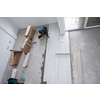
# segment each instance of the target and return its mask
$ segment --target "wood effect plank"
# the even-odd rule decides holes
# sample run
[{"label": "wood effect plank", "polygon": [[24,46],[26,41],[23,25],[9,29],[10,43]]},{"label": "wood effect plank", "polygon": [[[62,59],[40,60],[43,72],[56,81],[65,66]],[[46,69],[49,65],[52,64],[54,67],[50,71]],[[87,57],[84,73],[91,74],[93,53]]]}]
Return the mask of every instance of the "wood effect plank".
[{"label": "wood effect plank", "polygon": [[47,83],[49,84],[53,83],[51,82],[52,80],[51,79],[53,78],[51,78],[53,74],[52,71],[53,63],[54,59],[53,55],[54,55],[52,51],[53,49],[54,51],[54,42],[53,44],[54,40],[54,35],[53,37],[54,33],[53,35],[54,31],[54,25],[50,25],[49,28],[50,26],[50,32],[51,30],[49,42],[50,43],[49,48],[48,48],[50,53],[48,54],[50,54],[48,58],[51,60],[48,60],[47,64],[48,62],[50,66],[46,66],[48,67],[48,71],[46,72],[48,72],[47,77]]},{"label": "wood effect plank", "polygon": [[59,84],[71,84],[71,75],[70,62],[70,55],[58,55],[59,57]]},{"label": "wood effect plank", "polygon": [[[51,56],[50,58],[51,53],[52,53],[50,49],[52,45],[51,42],[52,35],[51,37],[52,34],[50,34],[50,39],[47,39],[47,44],[46,53],[45,62],[44,75],[43,81],[46,82],[47,82],[49,72],[51,65],[50,61],[51,63]],[[52,33],[52,30],[50,29],[53,29],[49,26],[51,25],[49,25],[48,33]]]},{"label": "wood effect plank", "polygon": [[25,58],[23,65],[23,67],[27,67],[28,65],[28,63],[31,53],[28,53]]},{"label": "wood effect plank", "polygon": [[[70,55],[58,55],[59,61],[59,84],[71,84],[72,83],[71,80],[71,73],[70,60]],[[59,38],[60,38],[59,43],[59,51],[57,52],[69,52],[69,45],[68,38],[69,40],[68,35],[68,33],[64,34],[66,35],[60,35]],[[61,41],[62,39],[63,41],[64,42]]]},{"label": "wood effect plank", "polygon": [[52,50],[53,52],[53,56],[52,59],[53,57],[52,61],[51,72],[51,83],[53,84],[57,84],[58,82],[58,58],[59,57],[55,56],[55,52],[58,51],[58,43],[59,33],[57,24],[56,24],[52,27],[54,27],[54,32],[52,38],[53,36],[53,46],[52,44],[53,48]]},{"label": "wood effect plank", "polygon": [[57,24],[51,24],[49,25],[50,39],[48,39],[47,44],[46,56],[45,65],[44,80],[45,82],[47,79],[48,83],[49,84],[54,83],[58,83],[58,78],[57,78],[58,76],[57,71],[58,73],[57,67],[58,67],[57,63],[58,65],[58,60],[55,60],[58,58],[55,56],[55,52],[59,50],[56,49],[58,48],[57,43],[58,45],[57,41],[58,43],[57,38],[59,33],[58,32],[58,28]]},{"label": "wood effect plank", "polygon": [[59,55],[66,55],[71,53],[65,52],[57,52],[54,54]]},{"label": "wood effect plank", "polygon": [[81,53],[80,49],[77,49],[77,62],[78,68],[78,72],[79,84],[83,84],[83,78],[82,71],[81,58]]},{"label": "wood effect plank", "polygon": [[24,51],[18,50],[9,50],[15,52],[22,53]]}]

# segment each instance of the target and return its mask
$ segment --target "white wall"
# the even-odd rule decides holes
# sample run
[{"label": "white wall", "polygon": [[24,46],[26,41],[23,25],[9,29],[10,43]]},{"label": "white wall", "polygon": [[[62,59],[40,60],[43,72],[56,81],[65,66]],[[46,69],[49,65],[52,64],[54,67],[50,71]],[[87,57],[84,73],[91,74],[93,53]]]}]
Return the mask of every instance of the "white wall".
[{"label": "white wall", "polygon": [[[15,42],[15,39],[13,38],[4,31],[1,29],[0,30],[0,84],[5,70],[8,62],[9,62],[9,58],[11,54],[11,53],[10,49],[11,51]],[[11,42],[11,43],[8,42],[12,41]],[[7,48],[8,48],[8,49],[7,50]]]},{"label": "white wall", "polygon": [[57,17],[9,17],[9,18],[19,29],[26,28],[28,27],[26,26],[32,25],[33,27],[36,26],[44,25],[54,23],[58,22],[57,21]]},{"label": "white wall", "polygon": [[[13,49],[14,44],[15,42],[15,38],[17,38],[17,36],[18,28],[15,26],[17,25],[15,25],[7,18],[1,18],[0,16],[0,84],[5,70],[8,62],[11,54],[10,50]],[[12,41],[11,42],[11,43],[8,42]]]},{"label": "white wall", "polygon": [[18,27],[9,20],[8,18],[4,17],[0,17],[0,28],[1,28],[7,32],[8,32],[8,35],[9,33],[12,37],[17,38],[17,36],[16,36],[18,32]]}]

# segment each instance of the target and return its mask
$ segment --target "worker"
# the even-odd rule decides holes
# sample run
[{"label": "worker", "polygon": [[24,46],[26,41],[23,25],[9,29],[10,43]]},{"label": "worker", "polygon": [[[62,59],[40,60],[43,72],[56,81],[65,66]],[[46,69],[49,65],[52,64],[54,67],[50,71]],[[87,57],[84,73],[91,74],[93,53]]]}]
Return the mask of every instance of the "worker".
[{"label": "worker", "polygon": [[50,38],[47,31],[47,27],[41,26],[39,30],[39,33],[42,35],[46,34],[48,38]]}]

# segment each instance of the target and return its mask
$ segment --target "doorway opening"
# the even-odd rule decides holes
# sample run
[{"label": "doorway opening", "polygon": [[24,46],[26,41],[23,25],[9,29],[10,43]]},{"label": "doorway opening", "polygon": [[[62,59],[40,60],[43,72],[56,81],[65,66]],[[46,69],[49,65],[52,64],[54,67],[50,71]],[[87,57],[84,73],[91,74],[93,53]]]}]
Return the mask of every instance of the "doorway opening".
[{"label": "doorway opening", "polygon": [[64,18],[65,22],[65,30],[67,31],[74,30],[83,29],[84,25],[84,21],[85,17],[66,17]]}]

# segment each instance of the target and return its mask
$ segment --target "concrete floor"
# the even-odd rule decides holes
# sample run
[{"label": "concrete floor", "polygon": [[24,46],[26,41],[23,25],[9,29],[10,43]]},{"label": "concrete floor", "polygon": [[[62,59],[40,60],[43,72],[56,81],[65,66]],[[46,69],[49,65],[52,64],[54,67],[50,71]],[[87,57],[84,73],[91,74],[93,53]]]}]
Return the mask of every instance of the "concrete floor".
[{"label": "concrete floor", "polygon": [[[70,45],[71,55],[72,74],[72,80],[73,84],[78,84],[78,76],[77,65],[77,61],[76,50],[79,49],[81,50],[82,69],[83,75],[83,80],[84,84],[100,84],[100,71],[99,73],[100,67],[100,32],[100,28],[95,28],[93,29],[81,30],[77,31],[73,31],[69,32]],[[36,32],[33,41],[34,42],[33,47],[30,51],[31,55],[27,69],[22,67],[25,57],[24,53],[22,53],[19,63],[15,68],[20,69],[22,70],[21,76],[25,76],[26,80],[25,79],[25,84],[41,84],[43,80],[43,76],[44,64],[46,48],[46,43],[47,39],[45,35],[44,38],[41,42],[38,38],[39,32],[38,34],[39,27],[35,27]],[[20,50],[21,45],[22,45],[25,40],[25,36],[24,36],[26,29],[20,29],[18,33],[18,38],[14,46],[14,50]],[[13,67],[11,66],[9,66],[9,61],[3,77],[2,82],[3,84],[7,84],[7,79],[10,78],[12,71]]]},{"label": "concrete floor", "polygon": [[[40,84],[44,82],[42,82],[43,80],[44,61],[45,53],[46,46],[47,36],[45,35],[43,40],[41,42],[38,38],[39,34],[40,35],[38,31],[39,29],[39,27],[34,27],[34,28],[36,31],[35,35],[33,39],[33,46],[30,51],[31,55],[29,60],[28,67],[24,68],[22,66],[25,58],[25,54],[23,52],[22,54],[18,65],[14,67],[21,70],[22,72],[20,76],[20,77],[23,76],[26,78],[26,79],[24,83],[27,84]],[[20,29],[18,33],[18,37],[15,43],[13,50],[21,50],[21,46],[24,42],[26,38],[25,37],[25,33],[26,29]],[[2,84],[7,84],[7,78],[8,80],[11,76],[13,67],[11,66],[9,66],[9,62],[8,61],[7,67],[4,74],[2,81]]]},{"label": "concrete floor", "polygon": [[100,84],[100,28],[96,28],[94,29],[89,29],[85,30],[73,31],[69,32],[70,38],[70,42],[71,56],[72,72],[73,84],[78,84],[78,76],[77,65],[77,61],[76,50],[79,49],[81,50],[81,56],[82,64],[83,78],[84,84]]}]

